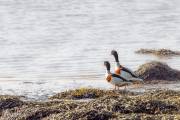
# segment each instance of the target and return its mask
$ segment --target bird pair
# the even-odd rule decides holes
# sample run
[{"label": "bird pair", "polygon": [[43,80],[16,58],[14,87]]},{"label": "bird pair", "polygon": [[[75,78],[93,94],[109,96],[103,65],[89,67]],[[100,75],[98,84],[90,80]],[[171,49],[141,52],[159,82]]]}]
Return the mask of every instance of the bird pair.
[{"label": "bird pair", "polygon": [[115,59],[116,64],[115,69],[115,73],[111,73],[110,70],[110,63],[108,61],[104,61],[104,65],[106,66],[106,79],[107,81],[115,86],[115,91],[117,87],[119,90],[119,87],[125,86],[126,89],[126,86],[132,84],[136,84],[143,83],[143,80],[139,78],[138,77],[138,76],[134,74],[131,70],[123,66],[119,63],[119,60],[117,51],[113,50],[111,51],[111,55],[113,55]]}]

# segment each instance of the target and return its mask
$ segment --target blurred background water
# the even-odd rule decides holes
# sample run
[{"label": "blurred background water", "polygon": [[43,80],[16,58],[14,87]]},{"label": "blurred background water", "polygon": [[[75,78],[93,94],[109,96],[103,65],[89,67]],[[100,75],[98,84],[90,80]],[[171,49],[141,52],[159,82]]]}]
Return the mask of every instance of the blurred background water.
[{"label": "blurred background water", "polygon": [[33,98],[40,98],[62,90],[70,89],[78,87],[84,87],[89,86],[107,88],[111,86],[104,80],[104,75],[105,69],[102,61],[107,60],[111,61],[113,67],[114,58],[110,54],[111,49],[116,49],[119,53],[120,62],[124,65],[134,70],[138,68],[139,65],[152,60],[159,60],[167,63],[174,68],[180,69],[179,58],[174,57],[165,59],[160,59],[153,56],[146,56],[134,54],[134,51],[140,48],[166,48],[174,50],[180,50],[180,0],[174,0],[117,0],[40,0],[0,0],[0,88],[1,94],[13,94],[24,95]]}]

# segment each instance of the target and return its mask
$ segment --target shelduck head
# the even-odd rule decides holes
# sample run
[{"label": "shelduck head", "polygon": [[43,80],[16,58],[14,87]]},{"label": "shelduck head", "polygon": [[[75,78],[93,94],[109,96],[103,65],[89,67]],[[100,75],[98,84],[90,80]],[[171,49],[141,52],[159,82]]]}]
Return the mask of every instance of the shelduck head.
[{"label": "shelduck head", "polygon": [[106,67],[107,71],[110,71],[110,63],[108,61],[104,61],[104,66]]},{"label": "shelduck head", "polygon": [[111,55],[113,55],[115,59],[115,61],[119,63],[118,54],[116,50],[112,50],[111,53]]},{"label": "shelduck head", "polygon": [[113,55],[115,59],[116,62],[115,73],[119,75],[121,74],[121,67],[122,67],[119,62],[118,54],[116,50],[112,50],[111,53],[111,55]]},{"label": "shelduck head", "polygon": [[110,63],[108,61],[104,61],[104,65],[106,68],[106,79],[109,83],[112,79],[112,78],[110,70]]}]

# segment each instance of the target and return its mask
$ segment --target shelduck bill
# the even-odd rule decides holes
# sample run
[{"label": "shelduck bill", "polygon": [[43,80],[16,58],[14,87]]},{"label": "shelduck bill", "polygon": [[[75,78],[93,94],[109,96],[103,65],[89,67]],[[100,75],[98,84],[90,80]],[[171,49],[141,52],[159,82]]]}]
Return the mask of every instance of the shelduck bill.
[{"label": "shelduck bill", "polygon": [[138,78],[137,75],[136,75],[129,69],[125,67],[124,67],[120,64],[117,51],[113,50],[111,51],[111,55],[113,55],[115,59],[116,64],[115,67],[115,74],[119,75],[123,77],[128,80],[131,80],[135,83],[143,83],[143,79]]},{"label": "shelduck bill", "polygon": [[124,86],[126,86],[132,84],[132,82],[131,81],[124,78],[118,75],[114,74],[110,72],[110,63],[108,61],[104,61],[104,65],[106,68],[106,75],[105,75],[107,82],[108,82],[114,85],[115,87],[115,91],[117,86],[118,88]]}]

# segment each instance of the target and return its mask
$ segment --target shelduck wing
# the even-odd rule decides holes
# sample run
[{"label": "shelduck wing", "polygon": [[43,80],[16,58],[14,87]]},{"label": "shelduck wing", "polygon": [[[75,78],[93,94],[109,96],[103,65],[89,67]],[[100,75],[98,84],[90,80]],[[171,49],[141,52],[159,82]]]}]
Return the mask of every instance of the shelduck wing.
[{"label": "shelduck wing", "polygon": [[143,79],[137,78],[129,78],[128,80],[132,81],[134,83],[144,83]]},{"label": "shelduck wing", "polygon": [[122,67],[122,70],[132,75],[132,77],[138,78],[137,75],[136,75],[129,69],[125,67]]},{"label": "shelduck wing", "polygon": [[123,77],[116,74],[112,74],[112,77],[115,77],[127,82],[128,82],[128,80],[124,78]]}]

